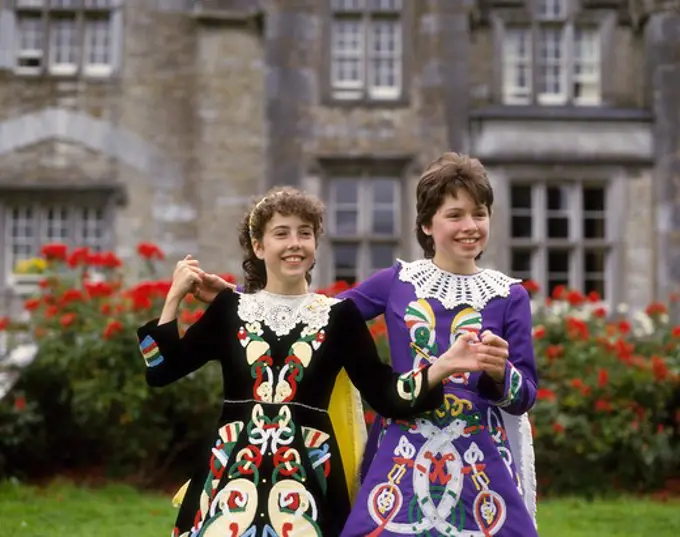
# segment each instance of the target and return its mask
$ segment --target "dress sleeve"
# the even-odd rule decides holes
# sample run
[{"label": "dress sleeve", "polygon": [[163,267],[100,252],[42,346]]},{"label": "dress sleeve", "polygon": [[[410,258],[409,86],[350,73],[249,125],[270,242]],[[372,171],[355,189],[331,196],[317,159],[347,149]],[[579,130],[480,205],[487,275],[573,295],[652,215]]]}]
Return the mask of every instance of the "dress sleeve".
[{"label": "dress sleeve", "polygon": [[380,360],[374,341],[356,305],[350,300],[345,300],[339,306],[336,319],[338,336],[335,342],[344,366],[351,380],[372,408],[382,416],[398,419],[407,418],[426,411],[435,409],[443,404],[443,384],[439,383],[434,389],[428,389],[428,379],[429,365],[419,369],[400,374]]},{"label": "dress sleeve", "polygon": [[355,287],[342,292],[337,297],[341,299],[348,299],[352,300],[359,310],[364,320],[370,320],[384,313],[391,289],[395,278],[398,273],[399,266],[396,264],[393,266],[379,271]]},{"label": "dress sleeve", "polygon": [[504,385],[496,385],[492,379],[484,373],[480,377],[478,387],[480,394],[510,414],[520,415],[531,409],[535,402],[538,378],[534,354],[530,300],[528,293],[523,286],[516,284],[511,287],[510,296],[505,310],[503,332],[502,337],[508,342],[509,352]]},{"label": "dress sleeve", "polygon": [[146,364],[146,379],[149,386],[160,387],[165,386],[181,378],[198,369],[210,360],[220,358],[220,346],[219,339],[223,337],[227,303],[233,292],[228,289],[219,293],[200,319],[187,330],[183,337],[179,335],[177,319],[159,326],[157,318],[138,328],[137,333],[140,350]]}]

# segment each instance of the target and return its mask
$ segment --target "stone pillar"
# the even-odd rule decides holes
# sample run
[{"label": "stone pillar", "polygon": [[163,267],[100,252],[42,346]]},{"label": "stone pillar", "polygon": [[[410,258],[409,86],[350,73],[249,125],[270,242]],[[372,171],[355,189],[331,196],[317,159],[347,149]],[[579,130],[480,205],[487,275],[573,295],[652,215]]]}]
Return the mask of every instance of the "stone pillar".
[{"label": "stone pillar", "polygon": [[267,186],[282,185],[299,186],[305,170],[304,144],[311,134],[311,124],[310,109],[317,95],[317,74],[314,63],[320,26],[317,1],[309,0],[278,0],[271,3],[267,13],[265,47],[266,75],[265,81],[266,117],[268,129],[267,166]]},{"label": "stone pillar", "polygon": [[657,266],[656,297],[661,300],[667,300],[670,294],[680,292],[680,0],[641,0],[633,5],[646,20],[645,31],[645,58],[647,63],[648,93],[655,119],[654,128],[655,158],[654,180],[655,184],[655,205],[657,209]]}]

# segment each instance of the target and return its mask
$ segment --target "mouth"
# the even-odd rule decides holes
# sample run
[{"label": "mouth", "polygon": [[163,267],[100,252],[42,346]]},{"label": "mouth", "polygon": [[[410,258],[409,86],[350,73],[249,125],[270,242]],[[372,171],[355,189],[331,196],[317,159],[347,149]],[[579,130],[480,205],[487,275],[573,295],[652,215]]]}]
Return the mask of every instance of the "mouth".
[{"label": "mouth", "polygon": [[291,256],[287,256],[282,258],[283,261],[292,264],[300,264],[305,259],[301,256],[297,255],[293,255]]},{"label": "mouth", "polygon": [[456,239],[456,242],[467,245],[473,245],[478,243],[480,239],[478,238],[464,238],[460,239]]}]

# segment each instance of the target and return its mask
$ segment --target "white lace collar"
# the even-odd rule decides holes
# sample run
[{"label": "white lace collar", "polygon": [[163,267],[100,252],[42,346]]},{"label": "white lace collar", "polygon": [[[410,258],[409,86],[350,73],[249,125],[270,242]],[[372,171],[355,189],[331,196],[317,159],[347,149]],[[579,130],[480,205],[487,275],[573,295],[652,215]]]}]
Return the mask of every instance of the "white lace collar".
[{"label": "white lace collar", "polygon": [[403,282],[411,284],[415,291],[416,296],[420,299],[437,299],[447,310],[465,304],[480,312],[492,298],[499,297],[507,297],[510,292],[510,286],[521,281],[510,277],[498,271],[490,269],[484,269],[473,275],[458,275],[443,270],[436,266],[431,259],[423,259],[412,262],[405,262],[400,259],[399,279]]},{"label": "white lace collar", "polygon": [[238,316],[247,323],[261,322],[267,326],[279,337],[286,335],[301,322],[306,325],[305,331],[315,332],[327,325],[331,306],[340,300],[313,293],[299,295],[281,295],[263,291],[251,294],[245,293],[239,293]]}]

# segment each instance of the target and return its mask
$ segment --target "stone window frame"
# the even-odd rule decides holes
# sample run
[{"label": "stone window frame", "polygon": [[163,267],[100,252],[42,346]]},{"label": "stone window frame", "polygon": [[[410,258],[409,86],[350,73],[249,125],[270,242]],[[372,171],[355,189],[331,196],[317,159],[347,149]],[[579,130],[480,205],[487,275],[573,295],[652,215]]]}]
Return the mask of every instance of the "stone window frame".
[{"label": "stone window frame", "polygon": [[[571,254],[567,280],[568,286],[585,292],[584,251],[589,248],[607,250],[604,274],[604,291],[603,304],[616,305],[622,294],[621,271],[615,268],[621,264],[623,253],[623,229],[621,218],[626,197],[626,183],[625,178],[609,169],[586,168],[572,169],[561,167],[548,171],[538,168],[509,170],[504,194],[507,204],[507,212],[503,223],[507,258],[506,266],[508,274],[524,278],[529,277],[540,284],[539,299],[549,296],[546,252],[550,248],[569,250]],[[603,186],[605,190],[605,237],[601,239],[583,239],[583,210],[581,188],[589,185]],[[547,224],[546,191],[547,187],[563,185],[569,189],[569,200],[571,205],[564,213],[569,217],[570,235],[567,239],[547,239]],[[532,237],[513,238],[513,223],[512,190],[513,186],[530,186],[532,190],[533,204],[530,214],[532,218]],[[514,273],[512,263],[512,250],[531,250],[530,274]]]},{"label": "stone window frame", "polygon": [[[16,186],[3,185],[0,189],[0,248],[4,262],[0,264],[0,287],[25,287],[34,288],[37,282],[42,276],[14,274],[13,255],[9,250],[12,240],[11,235],[11,208],[29,206],[34,210],[32,248],[35,255],[39,255],[41,245],[51,242],[65,242],[71,247],[94,246],[78,240],[76,236],[82,233],[83,221],[76,212],[88,208],[95,208],[103,211],[102,226],[104,234],[99,244],[98,250],[112,250],[115,246],[114,224],[116,215],[116,205],[121,201],[118,187],[78,187],[58,186],[41,188],[37,186],[26,188],[17,183]],[[66,223],[70,236],[66,241],[48,240],[45,236],[46,220],[46,211],[50,206],[67,208],[68,212]]]},{"label": "stone window frame", "polygon": [[[319,159],[320,168],[317,191],[326,204],[326,231],[317,258],[320,262],[320,281],[327,284],[336,280],[333,248],[334,244],[358,244],[360,249],[358,255],[357,282],[361,282],[371,274],[369,250],[371,245],[388,244],[393,246],[393,259],[389,266],[410,249],[410,222],[403,216],[408,214],[408,189],[409,171],[413,157],[403,155],[390,157],[325,158]],[[397,181],[397,199],[395,203],[395,229],[393,235],[374,235],[360,231],[354,236],[342,236],[334,232],[335,206],[331,195],[332,181],[338,179],[355,179],[361,181],[359,204],[364,206],[358,210],[365,210],[369,207],[366,184],[372,179],[388,178]],[[361,214],[358,218],[365,223],[365,215]]]},{"label": "stone window frame", "polygon": [[[89,79],[107,79],[114,75],[119,66],[123,38],[122,33],[122,0],[61,0],[59,5],[54,4],[54,0],[7,0],[6,9],[0,11],[0,27],[5,33],[5,39],[0,38],[0,69],[4,65],[13,70],[16,75],[25,76],[35,76],[48,75],[58,77],[76,77],[81,75]],[[20,27],[22,19],[27,20],[39,21],[41,35],[38,39],[39,48],[22,50],[20,43]],[[69,20],[73,22],[74,26],[63,26],[64,32],[68,28],[75,30],[76,42],[73,48],[55,48],[53,40],[58,38],[54,32],[56,22]],[[102,39],[109,42],[104,61],[91,61],[91,56],[101,56],[101,51],[97,47],[101,46]],[[61,61],[57,53],[65,51],[74,55],[73,61]],[[32,58],[38,65],[20,65],[19,61],[23,56],[29,62]],[[93,25],[102,21],[104,25]]]},{"label": "stone window frame", "polygon": [[[588,6],[588,2],[584,0],[568,0],[568,12],[564,22],[567,39],[565,61],[568,65],[565,84],[566,89],[563,101],[549,100],[542,102],[537,95],[538,81],[536,60],[538,56],[537,43],[538,30],[541,22],[535,14],[539,0],[518,0],[513,2],[496,0],[497,7],[492,8],[490,15],[493,34],[493,47],[495,59],[493,77],[493,101],[502,105],[515,107],[528,106],[550,107],[577,106],[584,108],[606,106],[607,97],[612,91],[615,80],[611,70],[600,69],[599,84],[600,93],[597,102],[577,102],[573,95],[573,67],[570,62],[573,57],[573,34],[575,26],[596,28],[599,34],[600,48],[600,66],[608,65],[613,57],[615,44],[613,36],[618,20],[617,10],[612,8],[593,9]],[[506,30],[510,26],[530,27],[532,49],[531,89],[529,98],[525,101],[508,102],[505,97],[504,64],[504,50]]]},{"label": "stone window frame", "polygon": [[[319,70],[322,79],[321,90],[321,103],[327,106],[356,108],[357,106],[387,108],[409,106],[409,82],[413,64],[412,53],[412,46],[414,35],[413,31],[415,2],[411,0],[402,0],[402,6],[397,15],[390,14],[386,16],[401,19],[401,54],[400,91],[392,98],[375,98],[370,96],[365,82],[361,90],[361,94],[355,98],[339,97],[336,93],[332,83],[332,27],[335,14],[332,5],[332,0],[323,1],[321,30],[322,48]],[[367,8],[362,10],[362,17],[371,18],[371,11]],[[372,0],[364,0],[368,2]]]}]

